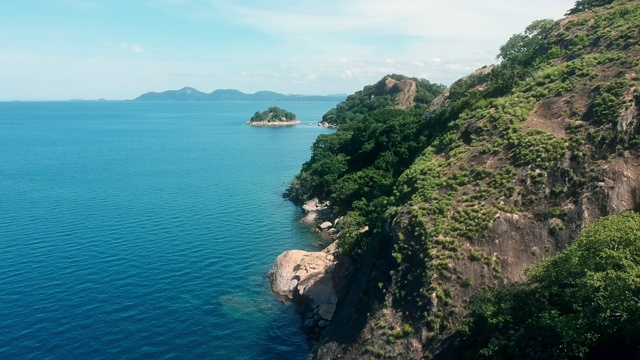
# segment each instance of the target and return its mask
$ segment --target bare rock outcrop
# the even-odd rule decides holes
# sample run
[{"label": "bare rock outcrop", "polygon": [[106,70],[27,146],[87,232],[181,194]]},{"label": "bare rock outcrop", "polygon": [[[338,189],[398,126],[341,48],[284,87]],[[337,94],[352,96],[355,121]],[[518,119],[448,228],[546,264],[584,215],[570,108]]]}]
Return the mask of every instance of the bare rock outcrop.
[{"label": "bare rock outcrop", "polygon": [[302,218],[301,222],[308,225],[313,225],[317,223],[321,223],[320,224],[326,220],[332,218],[331,213],[328,202],[320,202],[317,198],[315,198],[306,202],[305,202],[302,208],[306,215]]},{"label": "bare rock outcrop", "polygon": [[334,255],[335,247],[333,245],[322,251],[318,252],[311,252],[300,250],[290,250],[283,253],[275,260],[275,264],[269,272],[269,277],[273,291],[285,297],[292,298],[294,291],[298,288],[299,284],[306,284],[302,286],[307,288],[314,283],[320,281],[327,273],[327,269],[334,264]]},{"label": "bare rock outcrop", "polygon": [[396,96],[397,107],[402,110],[407,110],[411,108],[415,105],[415,97],[417,90],[417,84],[412,80],[396,80],[390,77],[387,77],[384,82],[379,83],[374,96],[381,96],[387,94],[391,94]]},{"label": "bare rock outcrop", "polygon": [[336,263],[337,242],[335,242],[321,252],[311,252],[299,250],[292,250],[282,253],[276,260],[268,275],[271,282],[272,290],[280,295],[312,308],[323,305],[326,313],[332,312],[327,310],[327,306],[334,307],[337,300],[332,271]]},{"label": "bare rock outcrop", "polygon": [[302,328],[307,334],[308,341],[315,342],[330,323],[336,308],[338,288],[334,279],[334,270],[336,266],[337,241],[321,251],[317,252],[310,252],[299,250],[286,251],[277,258],[274,265],[268,274],[271,284],[272,290],[278,294],[296,303],[304,317]]}]

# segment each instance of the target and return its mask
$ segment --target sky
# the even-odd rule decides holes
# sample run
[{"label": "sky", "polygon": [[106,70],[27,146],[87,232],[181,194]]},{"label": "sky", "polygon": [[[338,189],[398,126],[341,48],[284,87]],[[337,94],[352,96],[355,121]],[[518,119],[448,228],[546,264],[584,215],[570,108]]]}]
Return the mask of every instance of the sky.
[{"label": "sky", "polygon": [[397,73],[447,85],[480,67],[494,63],[500,46],[536,19],[560,19],[576,0],[351,0],[84,0],[1,0],[0,5],[0,100],[132,99],[148,91],[162,91],[190,86],[207,93],[217,89],[237,89],[246,93],[267,90],[288,94],[350,94],[378,81],[386,74]]}]

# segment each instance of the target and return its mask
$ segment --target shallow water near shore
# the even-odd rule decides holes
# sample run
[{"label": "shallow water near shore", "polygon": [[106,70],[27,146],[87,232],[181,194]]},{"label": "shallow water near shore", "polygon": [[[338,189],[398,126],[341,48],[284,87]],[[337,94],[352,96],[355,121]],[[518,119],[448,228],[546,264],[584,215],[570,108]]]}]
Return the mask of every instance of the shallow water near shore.
[{"label": "shallow water near shore", "polygon": [[309,155],[312,142],[320,134],[334,130],[303,125],[283,128],[258,128],[243,125],[254,113],[275,105],[296,113],[303,123],[316,122],[336,103],[316,102],[257,103],[26,102],[0,103],[0,334],[0,359],[138,359],[142,358],[217,359],[304,359],[308,352],[304,334],[299,330],[300,320],[293,307],[284,305],[270,292],[266,273],[281,252],[294,248],[311,249],[318,238],[298,221],[303,213],[280,196]]}]

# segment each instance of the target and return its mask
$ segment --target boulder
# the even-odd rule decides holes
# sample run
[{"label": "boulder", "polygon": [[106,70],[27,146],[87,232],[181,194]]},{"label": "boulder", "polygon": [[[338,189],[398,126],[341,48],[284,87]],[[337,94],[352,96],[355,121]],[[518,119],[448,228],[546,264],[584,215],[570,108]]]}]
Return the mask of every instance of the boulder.
[{"label": "boulder", "polygon": [[331,320],[337,299],[336,291],[332,273],[336,262],[337,243],[334,242],[321,252],[310,252],[299,250],[292,250],[282,253],[276,260],[268,275],[273,291],[280,295],[296,301],[312,308],[317,308],[321,318]]},{"label": "boulder", "polygon": [[321,202],[316,198],[313,199],[308,201],[304,203],[302,207],[305,212],[318,211],[326,209],[327,207],[326,203]]},{"label": "boulder", "polygon": [[337,297],[334,288],[333,280],[331,274],[328,274],[323,271],[314,273],[303,279],[297,284],[297,290],[300,295],[305,297],[312,301],[312,305],[319,305],[327,303],[335,304],[337,301]]},{"label": "boulder", "polygon": [[299,250],[291,250],[283,253],[277,258],[274,265],[268,274],[271,284],[272,290],[282,296],[291,297],[292,293],[300,279],[296,274],[295,269],[307,252]]},{"label": "boulder", "polygon": [[332,228],[333,224],[332,223],[327,221],[328,222],[324,222],[318,226],[322,230],[327,230],[331,228]]}]

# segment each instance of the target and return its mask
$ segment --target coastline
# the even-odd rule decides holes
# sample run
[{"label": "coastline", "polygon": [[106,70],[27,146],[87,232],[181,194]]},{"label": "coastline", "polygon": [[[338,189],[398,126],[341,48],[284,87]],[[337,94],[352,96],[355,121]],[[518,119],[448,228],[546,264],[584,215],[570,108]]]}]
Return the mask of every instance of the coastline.
[{"label": "coastline", "polygon": [[301,328],[306,335],[310,348],[314,346],[324,331],[331,323],[337,304],[337,300],[345,281],[350,265],[349,258],[340,256],[337,248],[341,229],[335,216],[331,211],[328,203],[323,203],[314,198],[306,203],[301,207],[305,214],[300,222],[313,228],[320,238],[318,244],[321,250],[313,252],[298,250],[288,250],[279,255],[267,275],[273,292],[286,301],[295,304],[301,317]]},{"label": "coastline", "polygon": [[245,125],[259,127],[282,127],[293,126],[298,125],[302,123],[300,120],[296,120],[292,121],[267,121],[253,122],[249,121],[245,123]]},{"label": "coastline", "polygon": [[329,123],[325,121],[322,121],[318,123],[319,128],[320,127],[323,127],[337,129],[339,128],[339,126],[334,124]]}]

